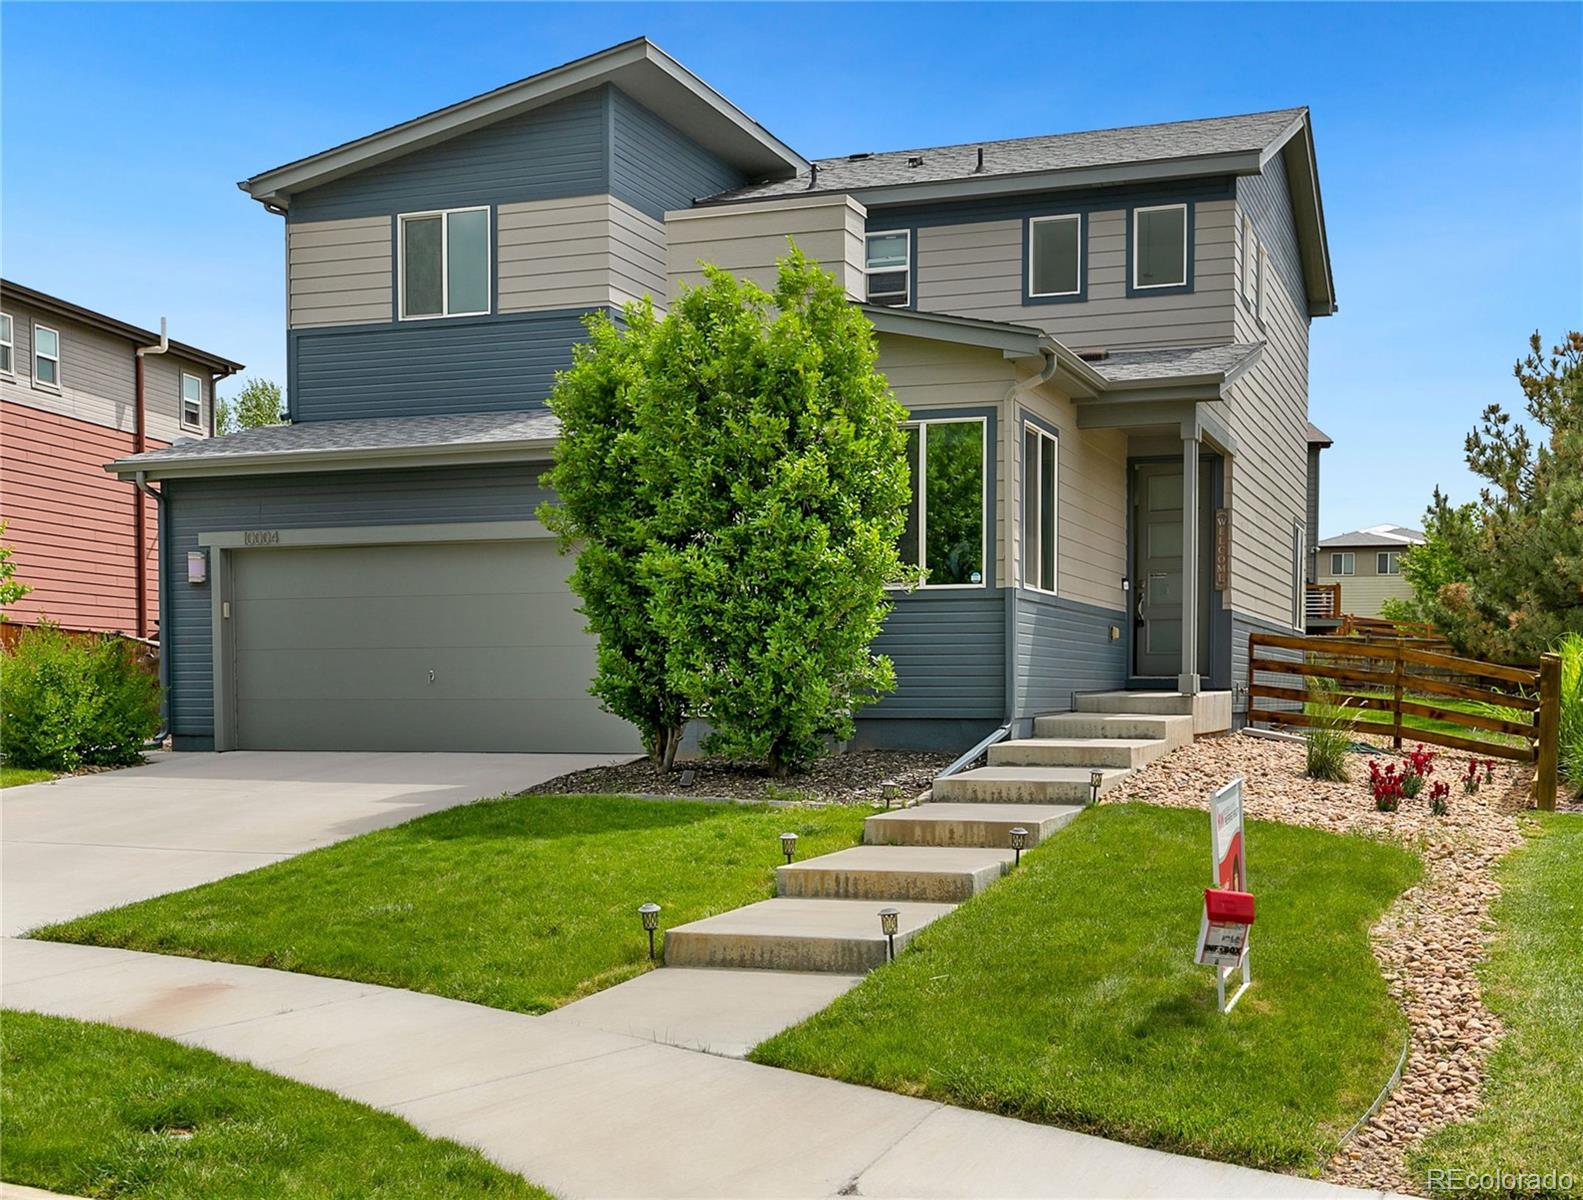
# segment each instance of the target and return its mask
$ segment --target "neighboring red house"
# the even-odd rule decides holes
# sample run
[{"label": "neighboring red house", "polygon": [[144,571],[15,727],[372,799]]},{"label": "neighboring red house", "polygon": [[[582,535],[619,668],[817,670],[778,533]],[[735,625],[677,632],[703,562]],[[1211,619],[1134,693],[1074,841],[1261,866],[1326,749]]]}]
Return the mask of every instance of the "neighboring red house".
[{"label": "neighboring red house", "polygon": [[214,383],[240,370],[243,365],[7,280],[0,280],[0,520],[7,526],[0,539],[13,548],[16,577],[34,590],[6,611],[7,622],[27,625],[46,617],[67,629],[113,631],[139,637],[153,637],[158,621],[157,513],[153,499],[104,470],[104,464],[128,454],[214,434]]}]

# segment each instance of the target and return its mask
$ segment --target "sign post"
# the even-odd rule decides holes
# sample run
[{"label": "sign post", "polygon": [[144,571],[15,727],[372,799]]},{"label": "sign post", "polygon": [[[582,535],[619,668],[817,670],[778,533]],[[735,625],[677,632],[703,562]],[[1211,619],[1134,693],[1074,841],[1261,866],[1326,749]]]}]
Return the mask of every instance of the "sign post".
[{"label": "sign post", "polygon": [[[1248,932],[1254,918],[1253,898],[1247,889],[1242,797],[1243,779],[1239,775],[1210,798],[1212,846],[1212,886],[1206,889],[1197,956],[1198,963],[1215,967],[1219,1012],[1228,1013],[1252,983],[1248,954]],[[1228,999],[1226,985],[1229,974],[1240,967],[1242,982]]]}]

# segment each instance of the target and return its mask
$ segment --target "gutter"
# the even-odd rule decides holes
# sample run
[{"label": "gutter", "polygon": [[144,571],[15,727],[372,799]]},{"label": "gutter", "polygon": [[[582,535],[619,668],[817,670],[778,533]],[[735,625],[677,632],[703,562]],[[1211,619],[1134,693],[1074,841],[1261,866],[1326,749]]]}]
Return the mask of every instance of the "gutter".
[{"label": "gutter", "polygon": [[[146,571],[143,558],[143,544],[145,524],[144,488],[140,485],[134,493],[133,533],[135,605],[135,626],[138,638],[148,637]],[[161,317],[159,342],[153,346],[139,346],[135,349],[133,454],[137,455],[146,452],[146,410],[144,356],[168,354],[170,347],[166,319]],[[160,658],[163,665],[163,647]]]},{"label": "gutter", "polygon": [[147,744],[150,748],[160,746],[170,734],[169,679],[169,649],[166,632],[170,624],[168,617],[168,572],[164,560],[167,543],[166,528],[167,521],[162,491],[152,488],[146,478],[146,472],[138,471],[133,481],[140,504],[144,493],[153,498],[157,512],[159,569],[157,575],[158,596],[161,615],[157,642],[159,647],[158,678],[160,689],[161,728]]},{"label": "gutter", "polygon": [[550,457],[559,438],[552,436],[519,440],[438,445],[431,444],[397,447],[367,447],[353,450],[333,449],[195,455],[188,457],[150,458],[142,462],[127,458],[108,463],[102,468],[125,479],[144,474],[154,479],[224,475],[303,473],[376,468],[392,463],[414,466],[477,465],[493,462],[536,461]]}]

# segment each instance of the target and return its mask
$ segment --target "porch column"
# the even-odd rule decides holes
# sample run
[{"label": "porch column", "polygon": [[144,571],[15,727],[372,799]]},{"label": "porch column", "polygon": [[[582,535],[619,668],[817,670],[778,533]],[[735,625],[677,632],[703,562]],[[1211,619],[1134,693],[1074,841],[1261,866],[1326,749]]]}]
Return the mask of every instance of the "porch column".
[{"label": "porch column", "polygon": [[1199,690],[1198,644],[1200,580],[1199,532],[1200,528],[1199,482],[1200,436],[1197,421],[1183,423],[1183,470],[1182,598],[1181,602],[1182,624],[1181,669],[1177,689],[1184,694],[1197,694]]}]

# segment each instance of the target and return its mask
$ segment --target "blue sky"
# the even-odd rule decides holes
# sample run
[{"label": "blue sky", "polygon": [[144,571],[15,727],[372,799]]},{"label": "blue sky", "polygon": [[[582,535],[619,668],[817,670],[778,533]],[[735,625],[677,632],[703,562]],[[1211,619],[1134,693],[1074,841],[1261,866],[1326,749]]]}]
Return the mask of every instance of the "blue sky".
[{"label": "blue sky", "polygon": [[51,5],[5,3],[0,15],[0,264],[6,276],[149,327],[166,314],[174,336],[247,362],[250,372],[284,380],[282,224],[234,188],[235,180],[644,32],[789,143],[810,157],[1311,105],[1341,313],[1313,324],[1310,413],[1338,442],[1326,456],[1322,536],[1386,520],[1415,524],[1435,483],[1466,499],[1475,488],[1461,461],[1461,440],[1486,402],[1517,397],[1509,368],[1536,326],[1550,339],[1583,322],[1583,5],[774,5]]}]

